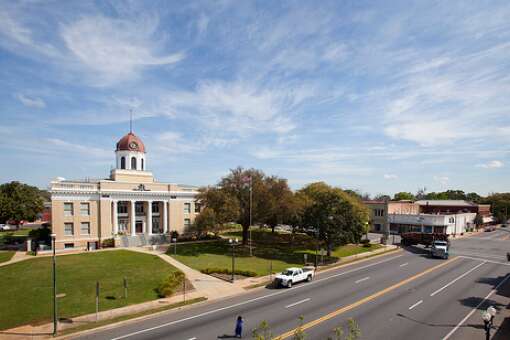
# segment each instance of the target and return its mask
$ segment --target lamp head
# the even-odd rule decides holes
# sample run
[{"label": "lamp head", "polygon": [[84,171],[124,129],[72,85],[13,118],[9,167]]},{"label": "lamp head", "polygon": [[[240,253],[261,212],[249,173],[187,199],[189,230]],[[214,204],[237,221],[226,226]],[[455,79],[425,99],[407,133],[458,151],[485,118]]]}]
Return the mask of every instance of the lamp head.
[{"label": "lamp head", "polygon": [[495,316],[497,312],[495,308],[493,306],[489,306],[487,309],[487,313],[491,315],[491,317],[495,317]]},{"label": "lamp head", "polygon": [[52,233],[51,236],[52,239],[55,239],[56,238],[56,234],[54,233]]}]

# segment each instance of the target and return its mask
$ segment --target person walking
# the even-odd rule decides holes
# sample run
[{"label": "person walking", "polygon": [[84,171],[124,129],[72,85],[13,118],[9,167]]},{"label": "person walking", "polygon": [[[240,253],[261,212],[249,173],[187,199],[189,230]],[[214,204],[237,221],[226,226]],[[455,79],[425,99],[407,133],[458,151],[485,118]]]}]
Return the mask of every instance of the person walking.
[{"label": "person walking", "polygon": [[243,320],[242,316],[238,316],[236,323],[235,332],[235,334],[236,338],[242,338],[242,334]]}]

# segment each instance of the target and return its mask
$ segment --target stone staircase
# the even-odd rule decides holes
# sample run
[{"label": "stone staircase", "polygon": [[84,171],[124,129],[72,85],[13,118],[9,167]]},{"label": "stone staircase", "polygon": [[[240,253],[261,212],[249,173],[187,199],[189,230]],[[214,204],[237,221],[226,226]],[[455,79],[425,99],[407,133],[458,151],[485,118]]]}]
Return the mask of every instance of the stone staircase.
[{"label": "stone staircase", "polygon": [[165,235],[152,235],[140,234],[135,236],[129,235],[125,235],[119,236],[115,238],[115,243],[116,247],[141,247],[149,245],[155,245],[169,243],[170,241],[169,236]]}]

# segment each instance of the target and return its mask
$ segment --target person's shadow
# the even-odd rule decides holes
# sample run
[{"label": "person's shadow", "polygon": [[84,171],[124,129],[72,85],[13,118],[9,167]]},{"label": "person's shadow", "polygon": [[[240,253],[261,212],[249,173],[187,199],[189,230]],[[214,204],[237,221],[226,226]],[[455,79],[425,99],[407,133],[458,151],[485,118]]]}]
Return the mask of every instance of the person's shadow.
[{"label": "person's shadow", "polygon": [[227,339],[238,338],[234,335],[231,335],[223,334],[225,335],[218,336],[217,339]]}]

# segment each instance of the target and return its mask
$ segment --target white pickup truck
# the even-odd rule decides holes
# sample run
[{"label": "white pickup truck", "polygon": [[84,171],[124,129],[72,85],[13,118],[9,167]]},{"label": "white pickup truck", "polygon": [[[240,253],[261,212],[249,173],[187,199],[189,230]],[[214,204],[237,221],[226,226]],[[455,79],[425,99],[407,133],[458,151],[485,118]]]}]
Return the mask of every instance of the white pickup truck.
[{"label": "white pickup truck", "polygon": [[274,286],[277,287],[281,286],[291,288],[293,284],[304,281],[308,281],[309,282],[313,280],[315,273],[314,267],[306,267],[302,268],[288,268],[281,273],[276,275],[274,281]]}]

